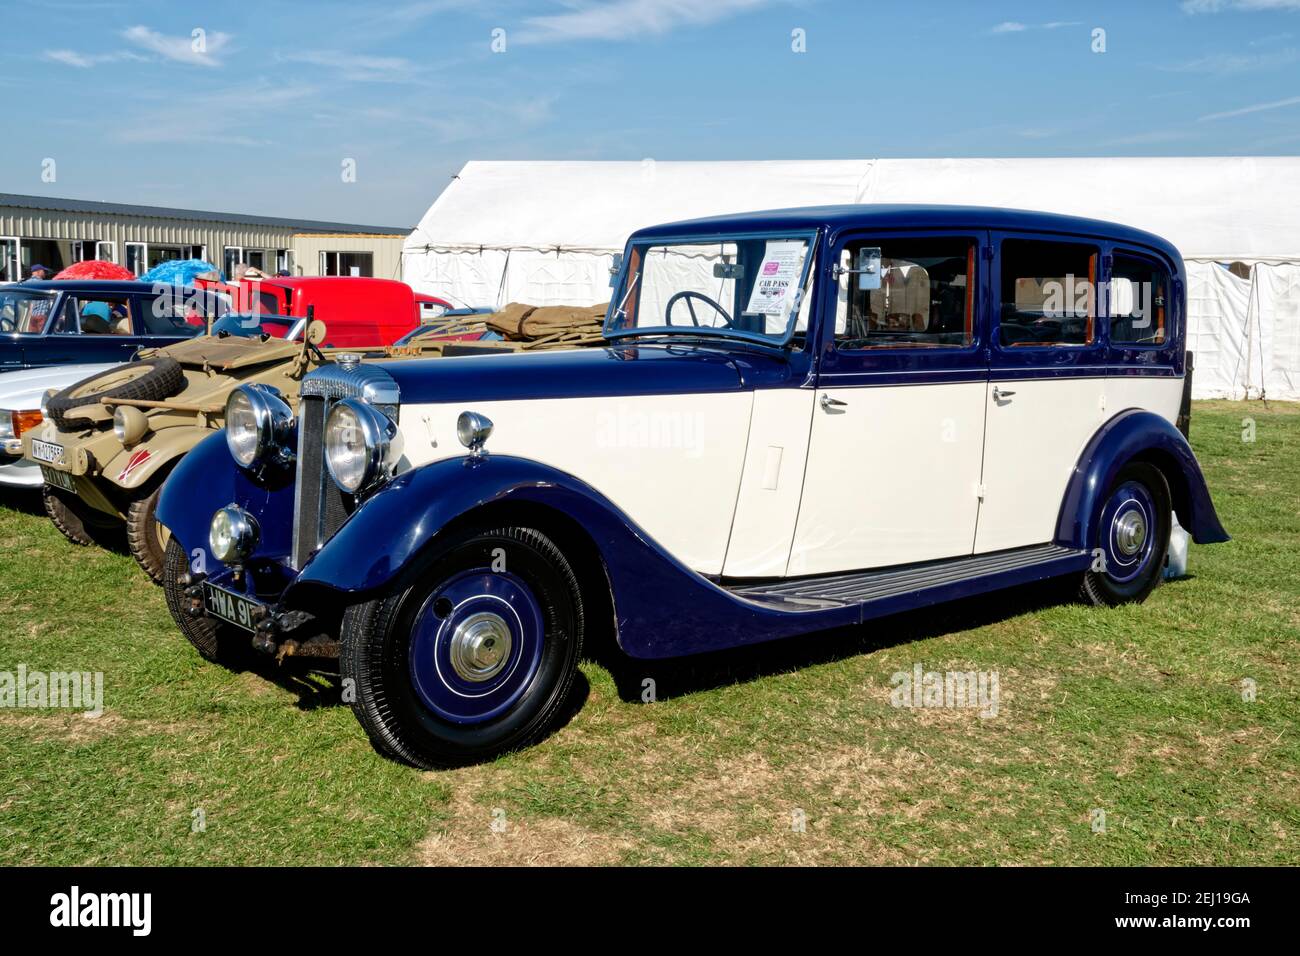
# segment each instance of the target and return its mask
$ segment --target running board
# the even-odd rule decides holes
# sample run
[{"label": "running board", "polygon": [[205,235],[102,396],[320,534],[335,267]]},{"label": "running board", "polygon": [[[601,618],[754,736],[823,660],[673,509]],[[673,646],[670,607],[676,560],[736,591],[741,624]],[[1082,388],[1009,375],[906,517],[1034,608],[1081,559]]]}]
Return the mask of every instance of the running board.
[{"label": "running board", "polygon": [[1091,560],[1087,551],[1050,544],[852,573],[776,580],[757,584],[723,585],[737,597],[786,611],[813,610],[861,606],[863,619],[923,605],[927,605],[1083,570]]}]

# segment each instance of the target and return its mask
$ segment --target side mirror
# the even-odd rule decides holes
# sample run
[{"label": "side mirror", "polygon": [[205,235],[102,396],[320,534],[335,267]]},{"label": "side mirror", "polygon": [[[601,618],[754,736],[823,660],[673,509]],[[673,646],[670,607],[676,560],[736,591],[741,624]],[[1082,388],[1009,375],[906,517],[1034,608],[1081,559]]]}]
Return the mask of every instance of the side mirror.
[{"label": "side mirror", "polygon": [[856,268],[854,270],[858,277],[858,290],[873,290],[880,289],[882,284],[881,269],[881,261],[882,257],[880,247],[862,247],[858,252]]},{"label": "side mirror", "polygon": [[611,265],[609,271],[610,276],[609,285],[612,288],[617,280],[617,274],[621,271],[623,260],[623,253],[613,253],[611,260]]}]

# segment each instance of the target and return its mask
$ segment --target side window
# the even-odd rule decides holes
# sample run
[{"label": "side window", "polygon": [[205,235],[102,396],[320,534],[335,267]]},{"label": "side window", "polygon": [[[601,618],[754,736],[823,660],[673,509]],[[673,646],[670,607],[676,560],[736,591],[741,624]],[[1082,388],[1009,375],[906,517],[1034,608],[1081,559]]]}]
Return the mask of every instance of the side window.
[{"label": "side window", "polygon": [[1158,346],[1166,343],[1169,330],[1168,292],[1170,283],[1168,273],[1154,262],[1140,257],[1116,254],[1113,261],[1109,291],[1110,337],[1113,344],[1145,345]]},{"label": "side window", "polygon": [[865,240],[850,244],[843,252],[847,263],[857,262],[859,248],[880,248],[880,288],[863,290],[858,288],[857,275],[842,275],[835,331],[836,348],[843,351],[889,348],[959,348],[970,344],[973,336],[974,270],[976,244],[973,239],[945,237],[941,238]]},{"label": "side window", "polygon": [[150,298],[142,298],[144,334],[154,336],[185,336],[198,334],[205,330],[209,313],[214,320],[224,313],[221,296],[211,292],[178,287],[169,287],[167,291]]},{"label": "side window", "polygon": [[130,298],[125,297],[68,296],[51,332],[63,334],[112,335],[133,335]]},{"label": "side window", "polygon": [[1095,341],[1096,295],[1098,249],[1091,245],[1041,240],[1006,239],[1001,244],[1001,262],[999,328],[1000,343],[1004,347],[1024,347],[1062,345],[1088,345]]}]

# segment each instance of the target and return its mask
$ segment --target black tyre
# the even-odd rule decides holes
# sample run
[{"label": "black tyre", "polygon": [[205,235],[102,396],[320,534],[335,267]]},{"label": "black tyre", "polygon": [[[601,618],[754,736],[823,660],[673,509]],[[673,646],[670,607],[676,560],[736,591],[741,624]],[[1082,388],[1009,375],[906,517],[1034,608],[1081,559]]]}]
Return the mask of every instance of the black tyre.
[{"label": "black tyre", "polygon": [[582,649],[584,630],[583,604],[578,581],[568,560],[548,537],[533,528],[506,527],[488,531],[466,531],[447,541],[427,563],[416,581],[402,592],[348,607],[343,618],[340,668],[355,714],[379,751],[415,766],[430,768],[477,762],[529,744],[545,734],[560,714],[571,691]]},{"label": "black tyre", "polygon": [[115,530],[121,526],[121,522],[116,516],[107,514],[89,506],[75,495],[47,484],[42,486],[42,500],[45,511],[56,528],[72,543],[85,546],[99,544],[104,533]]},{"label": "black tyre", "polygon": [[128,502],[126,513],[126,536],[130,552],[140,566],[155,584],[161,584],[163,580],[166,546],[171,537],[166,529],[156,519],[156,508],[165,476],[158,476]]},{"label": "black tyre", "polygon": [[50,416],[59,428],[69,430],[89,426],[95,422],[78,412],[99,405],[102,398],[111,398],[156,401],[168,398],[180,392],[185,384],[182,366],[175,360],[162,355],[150,358],[135,360],[109,370],[92,375],[69,386],[50,398],[47,403]]},{"label": "black tyre", "polygon": [[1161,580],[1171,532],[1171,498],[1167,482],[1160,470],[1148,463],[1127,464],[1119,473],[1105,496],[1097,525],[1099,538],[1092,543],[1093,565],[1083,576],[1080,588],[1081,600],[1101,607],[1143,602]]},{"label": "black tyre", "polygon": [[203,616],[195,617],[190,615],[191,599],[185,592],[187,587],[180,579],[190,571],[188,556],[178,541],[173,536],[167,543],[164,554],[162,584],[168,608],[179,629],[204,658],[232,669],[244,669],[253,662],[256,653],[251,646],[251,634],[231,625]]}]

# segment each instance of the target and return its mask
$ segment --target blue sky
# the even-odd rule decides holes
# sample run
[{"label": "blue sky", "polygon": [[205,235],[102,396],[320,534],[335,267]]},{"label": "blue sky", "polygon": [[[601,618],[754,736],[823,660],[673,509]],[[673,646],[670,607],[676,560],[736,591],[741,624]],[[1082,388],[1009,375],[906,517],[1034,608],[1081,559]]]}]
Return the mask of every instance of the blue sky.
[{"label": "blue sky", "polygon": [[[1105,3],[788,0],[452,0],[136,3],[107,0],[4,0],[0,89],[8,114],[0,167],[0,191],[411,226],[461,165],[469,159],[761,159],[937,156],[1286,155],[1300,151],[1300,0],[1152,0]],[[355,182],[343,182],[343,161],[355,161]],[[54,159],[55,182],[42,181],[45,159]],[[1094,52],[1097,28],[1104,30],[1105,52]],[[794,52],[796,30],[803,31],[805,52]]]}]

